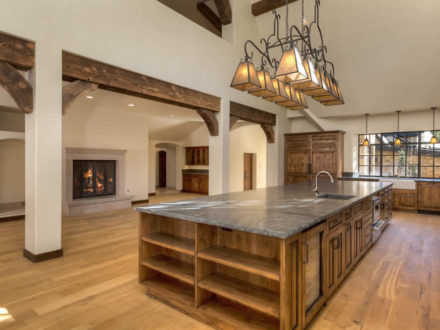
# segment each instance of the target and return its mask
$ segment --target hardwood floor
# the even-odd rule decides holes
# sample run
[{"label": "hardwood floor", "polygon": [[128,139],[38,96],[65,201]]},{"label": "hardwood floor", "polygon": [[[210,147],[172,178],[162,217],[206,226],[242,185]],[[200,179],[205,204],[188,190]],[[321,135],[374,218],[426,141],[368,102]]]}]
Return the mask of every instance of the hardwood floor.
[{"label": "hardwood floor", "polygon": [[[190,329],[210,329],[197,321],[145,295],[145,289],[137,283],[137,237],[138,216],[132,209],[103,214],[63,219],[63,239],[64,257],[33,265],[21,256],[24,242],[24,220],[0,223],[0,328],[21,329]],[[391,225],[379,241],[361,261],[309,328],[316,329],[440,329],[440,216],[405,213],[395,213]],[[179,195],[162,195],[152,199],[152,203],[187,198]]]}]

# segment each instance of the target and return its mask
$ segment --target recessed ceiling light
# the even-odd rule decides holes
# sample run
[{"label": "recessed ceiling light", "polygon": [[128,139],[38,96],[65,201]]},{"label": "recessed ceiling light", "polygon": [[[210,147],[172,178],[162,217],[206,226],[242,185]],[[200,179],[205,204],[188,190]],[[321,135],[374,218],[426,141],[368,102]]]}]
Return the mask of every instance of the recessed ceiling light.
[{"label": "recessed ceiling light", "polygon": [[130,107],[134,107],[135,105],[131,103],[127,105]]},{"label": "recessed ceiling light", "polygon": [[95,98],[91,95],[87,95],[86,98],[88,99],[92,99]]}]

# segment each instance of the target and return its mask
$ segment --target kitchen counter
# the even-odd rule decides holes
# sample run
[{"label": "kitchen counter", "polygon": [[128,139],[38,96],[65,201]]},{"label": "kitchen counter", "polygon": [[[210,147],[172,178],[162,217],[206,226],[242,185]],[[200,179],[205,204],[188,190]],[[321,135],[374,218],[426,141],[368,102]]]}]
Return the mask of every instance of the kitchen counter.
[{"label": "kitchen counter", "polygon": [[329,193],[333,194],[354,195],[354,198],[347,200],[316,198],[313,193],[313,183],[307,183],[267,188],[242,192],[219,195],[189,200],[135,208],[139,212],[167,217],[258,234],[284,239],[309,228],[348,207],[392,185],[391,183],[379,182],[365,182],[337,181],[333,184],[322,181],[319,186],[321,194]]}]

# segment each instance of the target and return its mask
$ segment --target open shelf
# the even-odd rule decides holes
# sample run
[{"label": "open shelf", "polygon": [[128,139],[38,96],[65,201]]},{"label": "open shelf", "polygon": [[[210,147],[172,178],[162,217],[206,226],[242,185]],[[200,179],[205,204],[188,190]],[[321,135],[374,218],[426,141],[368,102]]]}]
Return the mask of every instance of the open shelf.
[{"label": "open shelf", "polygon": [[280,329],[279,320],[277,319],[255,311],[250,312],[249,309],[243,307],[226,299],[219,297],[215,297],[199,307],[198,310],[202,312],[206,320],[217,328],[236,329],[276,330],[275,329]]},{"label": "open shelf", "polygon": [[198,257],[209,261],[217,263],[254,274],[267,278],[278,281],[280,280],[280,266],[277,260],[267,258],[247,253],[237,250],[215,246],[216,247],[211,247],[198,253]]},{"label": "open shelf", "polygon": [[243,281],[238,280],[233,278],[216,273],[199,282],[198,281],[198,286],[203,289],[211,292],[253,309],[277,318],[280,318],[280,299],[279,294]]},{"label": "open shelf", "polygon": [[169,249],[188,254],[194,256],[195,240],[191,239],[164,233],[159,232],[157,233],[148,234],[142,237],[142,240],[149,243],[164,247]]},{"label": "open shelf", "polygon": [[177,304],[194,306],[194,286],[192,286],[164,275],[159,275],[155,277],[141,282],[147,289],[147,293],[150,295],[165,301],[169,301],[173,302]]},{"label": "open shelf", "polygon": [[194,286],[194,265],[180,260],[175,259],[165,255],[158,255],[142,261],[141,264],[152,269],[174,278]]}]

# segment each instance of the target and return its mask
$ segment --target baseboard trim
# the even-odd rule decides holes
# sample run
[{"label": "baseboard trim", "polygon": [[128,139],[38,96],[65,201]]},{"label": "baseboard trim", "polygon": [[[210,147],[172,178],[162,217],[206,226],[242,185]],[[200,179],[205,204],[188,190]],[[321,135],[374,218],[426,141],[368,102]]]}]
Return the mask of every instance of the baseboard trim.
[{"label": "baseboard trim", "polygon": [[64,256],[63,255],[63,249],[61,249],[44,253],[40,254],[34,254],[31,252],[25,249],[23,249],[23,256],[30,261],[34,263],[37,263]]},{"label": "baseboard trim", "polygon": [[417,213],[421,214],[434,215],[440,215],[440,212],[438,211],[422,210],[417,210]]},{"label": "baseboard trim", "polygon": [[147,203],[150,201],[147,199],[143,200],[132,201],[131,204],[133,205],[145,203]]},{"label": "baseboard trim", "polygon": [[152,193],[149,193],[148,196],[156,196],[156,192]]},{"label": "baseboard trim", "polygon": [[0,218],[0,222],[14,221],[17,220],[25,220],[25,216],[23,215],[18,215],[16,216],[11,216]]}]

